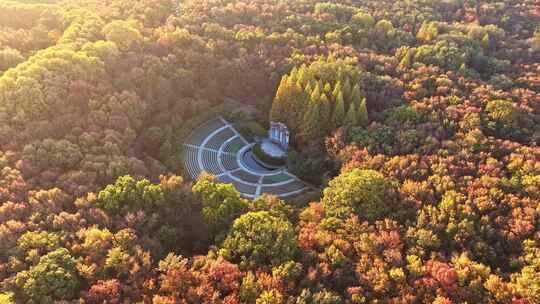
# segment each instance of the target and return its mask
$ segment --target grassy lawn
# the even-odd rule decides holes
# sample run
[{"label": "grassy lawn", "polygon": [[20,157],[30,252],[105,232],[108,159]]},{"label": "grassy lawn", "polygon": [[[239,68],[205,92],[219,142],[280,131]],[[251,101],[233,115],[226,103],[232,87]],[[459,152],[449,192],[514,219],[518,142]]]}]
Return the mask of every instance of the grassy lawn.
[{"label": "grassy lawn", "polygon": [[283,182],[291,179],[291,177],[285,174],[277,174],[279,175],[267,176],[265,177],[263,181],[263,183],[267,184]]}]

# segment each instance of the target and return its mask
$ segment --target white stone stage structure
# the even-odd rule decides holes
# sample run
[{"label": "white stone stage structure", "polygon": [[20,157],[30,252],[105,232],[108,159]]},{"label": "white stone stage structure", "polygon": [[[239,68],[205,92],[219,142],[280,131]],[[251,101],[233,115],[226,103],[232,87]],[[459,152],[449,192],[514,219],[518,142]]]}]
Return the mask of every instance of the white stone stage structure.
[{"label": "white stone stage structure", "polygon": [[287,151],[289,146],[290,134],[288,129],[286,125],[282,123],[278,122],[270,122],[269,136],[268,137],[270,141],[278,145],[285,151]]}]

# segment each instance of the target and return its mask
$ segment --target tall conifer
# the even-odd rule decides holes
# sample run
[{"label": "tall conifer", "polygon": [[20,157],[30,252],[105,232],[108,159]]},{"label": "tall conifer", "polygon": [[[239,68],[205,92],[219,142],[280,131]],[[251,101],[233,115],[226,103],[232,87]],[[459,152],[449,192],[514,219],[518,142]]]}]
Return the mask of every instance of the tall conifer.
[{"label": "tall conifer", "polygon": [[352,90],[350,98],[351,98],[350,101],[352,103],[358,103],[357,106],[361,100],[362,96],[360,88],[361,87],[357,84],[356,83],[352,89]]},{"label": "tall conifer", "polygon": [[303,136],[302,137],[307,141],[315,139],[320,136],[320,123],[321,119],[320,112],[320,102],[315,102],[311,101],[309,107],[306,111],[302,123],[302,130],[301,132]]},{"label": "tall conifer", "polygon": [[345,122],[345,118],[346,114],[345,109],[345,104],[343,96],[343,94],[340,90],[336,99],[334,111],[333,116],[333,128],[336,129],[342,126]]},{"label": "tall conifer", "polygon": [[367,126],[369,122],[369,120],[366,102],[366,98],[363,98],[361,101],[359,106],[358,109],[357,119],[358,125],[363,126]]},{"label": "tall conifer", "polygon": [[330,131],[330,129],[332,125],[332,106],[327,95],[323,93],[320,98],[320,109],[321,115],[320,113],[321,122],[320,120],[321,133],[325,134]]},{"label": "tall conifer", "polygon": [[349,77],[346,77],[345,82],[344,82],[342,91],[344,96],[344,99],[345,101],[350,103],[352,93],[352,89]]},{"label": "tall conifer", "polygon": [[347,112],[345,119],[344,126],[351,127],[352,127],[356,126],[358,122],[357,117],[357,108],[355,103],[351,103]]},{"label": "tall conifer", "polygon": [[290,98],[288,90],[288,76],[286,75],[282,77],[282,78],[274,99],[270,113],[270,121],[285,121],[287,115],[287,111],[286,107],[288,98]]}]

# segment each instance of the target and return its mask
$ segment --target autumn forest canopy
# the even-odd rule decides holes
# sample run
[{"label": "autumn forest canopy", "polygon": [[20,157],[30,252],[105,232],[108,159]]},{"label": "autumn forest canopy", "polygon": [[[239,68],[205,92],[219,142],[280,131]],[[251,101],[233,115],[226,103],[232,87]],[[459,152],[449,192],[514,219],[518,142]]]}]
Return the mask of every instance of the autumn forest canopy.
[{"label": "autumn forest canopy", "polygon": [[[0,0],[0,303],[71,303],[234,304],[487,303],[540,304],[540,43],[540,3],[531,0],[92,0]],[[271,120],[285,123],[292,133],[287,169],[311,186],[309,192],[283,199],[268,195],[248,200],[234,187],[207,173],[192,181],[183,163],[181,146],[193,129],[220,115],[248,139],[264,136]]]}]

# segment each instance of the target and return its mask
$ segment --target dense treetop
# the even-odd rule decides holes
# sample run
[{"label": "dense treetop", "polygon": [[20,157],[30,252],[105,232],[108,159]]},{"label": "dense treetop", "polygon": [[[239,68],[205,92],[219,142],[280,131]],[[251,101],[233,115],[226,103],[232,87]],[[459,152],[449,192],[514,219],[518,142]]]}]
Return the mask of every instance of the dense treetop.
[{"label": "dense treetop", "polygon": [[[4,0],[0,2],[0,303],[249,303],[254,304],[463,303],[540,304],[540,4],[532,0],[297,0]],[[190,182],[182,167],[180,145],[194,127],[217,115],[224,115],[249,137],[261,133],[272,119],[282,121],[293,130],[289,169],[313,186],[313,191],[285,201],[266,195],[254,200],[243,199],[232,185],[220,184],[209,174]]]}]

